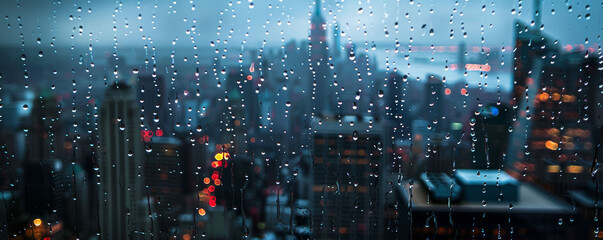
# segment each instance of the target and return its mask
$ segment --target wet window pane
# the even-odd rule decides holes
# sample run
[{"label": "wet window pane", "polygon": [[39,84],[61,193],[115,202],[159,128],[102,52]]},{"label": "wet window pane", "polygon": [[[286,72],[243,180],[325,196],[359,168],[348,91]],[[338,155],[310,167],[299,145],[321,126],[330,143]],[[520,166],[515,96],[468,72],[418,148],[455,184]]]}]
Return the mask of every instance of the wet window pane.
[{"label": "wet window pane", "polygon": [[0,8],[0,239],[380,239],[601,239],[603,184],[599,170],[603,135],[603,92],[601,34],[602,3],[588,0],[566,1],[517,0],[509,1],[362,0],[92,1],[68,0],[38,1],[2,0]]}]

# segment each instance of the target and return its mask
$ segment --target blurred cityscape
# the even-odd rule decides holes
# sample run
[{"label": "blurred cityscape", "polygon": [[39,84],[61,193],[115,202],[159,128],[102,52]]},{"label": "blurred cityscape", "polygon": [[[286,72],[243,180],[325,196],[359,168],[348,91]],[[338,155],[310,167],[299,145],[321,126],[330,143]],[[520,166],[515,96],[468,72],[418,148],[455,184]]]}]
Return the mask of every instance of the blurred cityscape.
[{"label": "blurred cityscape", "polygon": [[[537,11],[531,24],[515,19],[511,46],[472,46],[461,41],[458,45],[397,44],[381,51],[385,58],[370,50],[370,44],[342,40],[338,24],[327,24],[319,0],[309,18],[309,38],[303,41],[285,40],[282,47],[228,48],[219,42],[192,54],[189,48],[156,49],[153,45],[121,52],[112,47],[91,49],[86,55],[73,56],[73,49],[54,47],[0,47],[0,200],[0,239],[469,239],[601,239],[603,186],[598,162],[603,134],[603,85],[600,43],[567,45],[546,34]],[[397,59],[406,59],[412,67],[402,70],[390,64]],[[44,54],[45,63],[34,61]]]}]

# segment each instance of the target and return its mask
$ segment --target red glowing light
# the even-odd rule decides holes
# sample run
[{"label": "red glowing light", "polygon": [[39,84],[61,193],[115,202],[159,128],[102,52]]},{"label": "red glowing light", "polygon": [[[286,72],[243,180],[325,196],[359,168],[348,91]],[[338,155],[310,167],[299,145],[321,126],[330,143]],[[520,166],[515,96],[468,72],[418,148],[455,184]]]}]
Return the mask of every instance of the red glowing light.
[{"label": "red glowing light", "polygon": [[208,187],[208,191],[210,192],[214,192],[215,191],[215,187],[212,185]]},{"label": "red glowing light", "polygon": [[199,138],[198,137],[198,141],[201,145],[202,144],[209,142],[209,138],[208,135],[205,135],[203,136]]},{"label": "red glowing light", "polygon": [[149,142],[151,137],[153,136],[153,131],[146,130],[142,130],[140,134],[141,134],[141,139],[146,142]]},{"label": "red glowing light", "polygon": [[223,166],[222,161],[213,161],[211,165],[212,165],[213,168],[217,168],[222,166],[222,164]]},{"label": "red glowing light", "polygon": [[211,178],[213,179],[211,180],[215,180],[219,178],[219,174],[215,172],[213,173]]},{"label": "red glowing light", "polygon": [[487,72],[491,70],[491,66],[484,64],[466,64],[465,67],[466,70],[469,71],[482,71]]},{"label": "red glowing light", "polygon": [[451,89],[450,88],[446,88],[445,90],[445,94],[448,95],[452,94],[451,93]]},{"label": "red glowing light", "polygon": [[461,94],[463,95],[467,95],[468,91],[464,88],[461,89]]},{"label": "red glowing light", "polygon": [[247,75],[247,77],[246,77],[248,81],[252,80],[253,78],[253,76],[251,75]]},{"label": "red glowing light", "polygon": [[210,207],[215,207],[216,206],[216,202],[215,201],[211,201],[210,199],[209,204]]},{"label": "red glowing light", "polygon": [[155,135],[159,137],[163,136],[163,130],[159,129],[157,131],[156,129]]}]

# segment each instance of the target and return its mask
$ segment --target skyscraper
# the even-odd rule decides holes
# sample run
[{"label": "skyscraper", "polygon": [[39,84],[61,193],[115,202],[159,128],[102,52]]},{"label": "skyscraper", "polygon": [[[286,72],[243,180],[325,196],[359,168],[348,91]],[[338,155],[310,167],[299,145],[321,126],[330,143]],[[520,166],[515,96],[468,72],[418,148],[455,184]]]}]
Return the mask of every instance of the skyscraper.
[{"label": "skyscraper", "polygon": [[593,91],[596,86],[600,85],[600,77],[595,58],[587,55],[583,52],[562,53],[558,46],[547,38],[537,29],[532,29],[517,21],[514,81],[514,95],[513,102],[517,121],[512,123],[508,154],[512,174],[540,184],[547,189],[562,195],[566,190],[584,188],[590,179],[588,172],[596,146],[594,134],[597,134],[594,117],[595,100],[600,92]]},{"label": "skyscraper", "polygon": [[320,4],[321,0],[317,0],[315,4],[315,10],[311,19],[310,38],[310,69],[311,70],[309,91],[314,93],[315,98],[312,105],[314,108],[312,112],[319,114],[329,114],[331,110],[331,101],[328,90],[330,85],[329,68],[328,45],[326,39],[326,22],[321,13],[321,9]]},{"label": "skyscraper", "polygon": [[159,75],[140,75],[137,84],[137,95],[142,104],[142,114],[144,117],[144,123],[148,130],[155,131],[159,129],[167,130],[166,127],[172,125],[168,122],[167,113],[167,107],[168,107],[166,95],[167,90],[165,86],[165,81],[163,76]]},{"label": "skyscraper", "polygon": [[310,194],[313,237],[319,239],[366,239],[380,237],[382,216],[383,209],[381,196],[384,178],[382,174],[384,163],[383,147],[388,145],[384,143],[383,130],[380,124],[358,120],[351,127],[346,119],[342,120],[346,124],[342,125],[337,121],[325,119],[321,122],[315,121],[312,127],[315,131],[313,141],[313,159],[311,177],[311,190]]},{"label": "skyscraper", "polygon": [[443,98],[444,94],[444,85],[441,78],[428,73],[427,79],[428,78],[425,88],[425,98],[422,110],[422,117],[434,128],[435,132],[445,131],[445,120],[441,118],[445,103]]},{"label": "skyscraper", "polygon": [[144,194],[144,170],[143,163],[145,155],[144,144],[141,138],[141,124],[138,119],[140,112],[137,104],[136,95],[132,87],[126,84],[118,82],[113,85],[106,91],[101,107],[99,129],[100,135],[98,164],[99,168],[100,182],[98,195],[99,199],[99,222],[101,239],[150,239],[153,229],[150,225],[149,212],[150,204]]},{"label": "skyscraper", "polygon": [[168,238],[170,233],[170,229],[177,226],[176,218],[179,212],[183,211],[184,200],[182,199],[183,185],[184,181],[183,169],[181,165],[182,143],[178,138],[172,137],[153,137],[149,144],[152,150],[148,155],[145,166],[145,173],[149,190],[155,201],[153,203],[156,207],[156,211],[158,214],[157,223],[160,233],[159,238]]},{"label": "skyscraper", "polygon": [[38,98],[33,101],[33,107],[31,117],[31,133],[28,133],[28,157],[30,163],[36,163],[43,160],[54,158],[64,159],[64,149],[63,145],[64,139],[63,129],[60,120],[61,110],[57,98],[49,91],[41,91]]}]

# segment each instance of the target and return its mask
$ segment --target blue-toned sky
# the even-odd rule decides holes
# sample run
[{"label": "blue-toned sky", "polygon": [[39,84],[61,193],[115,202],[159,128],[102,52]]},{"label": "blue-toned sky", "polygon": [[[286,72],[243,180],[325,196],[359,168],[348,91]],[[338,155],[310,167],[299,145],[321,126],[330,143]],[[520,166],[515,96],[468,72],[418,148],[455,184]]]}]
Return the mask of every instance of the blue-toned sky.
[{"label": "blue-toned sky", "polygon": [[[154,45],[158,47],[167,46],[188,47],[196,44],[200,47],[210,47],[210,41],[228,39],[228,45],[238,47],[246,39],[245,47],[258,48],[265,39],[268,46],[277,46],[292,39],[300,40],[307,38],[309,25],[308,18],[314,7],[313,0],[264,0],[224,1],[219,0],[169,1],[76,1],[0,0],[0,46],[20,46],[22,32],[26,47],[36,43],[36,38],[41,38],[43,45],[48,46],[52,37],[56,37],[56,46],[89,46],[112,46],[116,38],[120,47]],[[532,20],[532,0],[479,1],[469,0],[450,1],[390,0],[381,1],[357,0],[323,0],[322,11],[330,26],[336,19],[345,33],[342,41],[389,43],[393,43],[397,37],[402,45],[406,45],[412,36],[414,45],[432,44],[451,45],[463,40],[472,45],[480,45],[483,36],[486,46],[512,45],[512,29],[514,19],[518,18],[527,22]],[[601,22],[603,5],[597,1],[543,1],[542,6],[542,17],[546,33],[564,44],[584,44],[587,37],[590,44],[600,44]],[[395,30],[395,22],[399,22],[397,34]],[[429,33],[429,29],[435,29],[432,37]],[[467,32],[467,39],[463,38],[463,32]],[[450,39],[451,29],[455,38]],[[191,30],[194,25],[194,30],[187,34],[186,30]],[[390,32],[388,37],[385,33],[386,28]],[[190,36],[194,36],[194,44]]]}]

